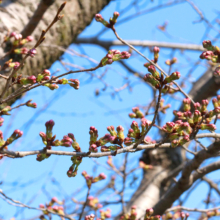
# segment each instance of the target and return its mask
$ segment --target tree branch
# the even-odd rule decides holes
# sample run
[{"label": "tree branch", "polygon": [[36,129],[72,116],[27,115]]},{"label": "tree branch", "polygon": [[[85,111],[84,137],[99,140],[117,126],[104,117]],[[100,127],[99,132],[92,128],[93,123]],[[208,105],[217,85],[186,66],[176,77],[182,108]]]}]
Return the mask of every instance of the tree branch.
[{"label": "tree branch", "polygon": [[180,197],[183,192],[190,188],[194,181],[194,177],[191,173],[194,171],[192,170],[197,170],[198,168],[204,160],[209,158],[215,155],[220,149],[220,141],[214,143],[207,148],[209,150],[203,150],[199,151],[197,155],[192,160],[188,162],[182,172],[182,174],[180,178],[177,183],[168,190],[160,200],[154,207],[155,214],[163,214],[165,211],[167,209],[172,205],[174,201]]},{"label": "tree branch", "polygon": [[[129,44],[130,44],[134,46],[147,47],[152,47],[156,46],[162,48],[166,48],[183,50],[198,51],[204,51],[203,45],[191,44],[174,43],[166,42],[153,41],[143,40],[144,41],[136,40],[124,40]],[[80,44],[95,44],[103,47],[107,49],[108,51],[111,46],[125,46],[121,41],[117,40],[108,41],[106,40],[100,40],[96,38],[79,38],[73,43]]]}]

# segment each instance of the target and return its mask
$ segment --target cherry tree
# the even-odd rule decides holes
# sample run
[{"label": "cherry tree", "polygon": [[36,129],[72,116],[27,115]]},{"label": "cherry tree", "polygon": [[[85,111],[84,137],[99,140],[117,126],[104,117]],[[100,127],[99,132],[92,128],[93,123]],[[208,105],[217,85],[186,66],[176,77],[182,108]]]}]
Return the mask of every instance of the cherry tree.
[{"label": "cherry tree", "polygon": [[[191,212],[198,212],[197,219],[208,219],[219,214],[218,202],[213,201],[213,191],[219,195],[218,182],[207,177],[210,173],[219,169],[220,164],[217,159],[219,155],[219,142],[218,123],[220,107],[220,95],[218,95],[220,69],[218,65],[220,61],[220,50],[217,45],[219,30],[217,26],[218,18],[211,23],[194,2],[190,0],[162,3],[127,17],[121,19],[126,8],[120,12],[113,11],[110,18],[99,12],[110,1],[80,1],[56,2],[43,0],[37,5],[34,1],[25,2],[25,8],[22,2],[3,1],[1,15],[2,24],[1,43],[1,82],[0,97],[1,109],[0,126],[5,127],[5,117],[12,117],[11,112],[24,106],[36,109],[38,104],[31,100],[15,105],[15,101],[31,91],[40,88],[58,91],[62,88],[74,89],[76,94],[80,88],[80,80],[75,77],[77,73],[90,73],[92,78],[97,78],[104,86],[104,90],[96,89],[96,96],[100,96],[105,92],[106,88],[111,90],[111,95],[115,96],[126,89],[132,90],[132,83],[124,76],[125,83],[119,89],[104,80],[106,72],[117,63],[123,66],[125,70],[134,75],[143,84],[151,88],[154,97],[142,106],[132,106],[127,117],[131,119],[127,128],[119,124],[116,127],[110,124],[106,127],[107,133],[101,131],[94,126],[90,126],[88,145],[82,147],[76,136],[70,131],[60,138],[54,129],[58,125],[56,121],[48,119],[45,123],[45,131],[39,131],[39,137],[43,141],[41,149],[13,150],[12,146],[17,143],[24,133],[21,129],[15,129],[11,135],[0,132],[0,156],[2,164],[13,159],[18,160],[34,155],[37,161],[43,164],[53,156],[69,158],[69,168],[63,170],[68,178],[73,179],[80,175],[84,177],[86,195],[83,201],[69,195],[74,205],[74,210],[68,207],[68,201],[63,198],[52,197],[46,202],[41,202],[38,207],[27,204],[8,195],[2,187],[0,193],[2,200],[11,205],[36,210],[40,213],[36,218],[47,219],[57,216],[62,219],[106,219],[110,218],[131,219],[190,219]],[[117,31],[117,25],[139,15],[181,3],[186,3],[200,16],[200,22],[204,22],[209,30],[217,32],[217,38],[203,40],[202,45],[130,40],[123,39]],[[103,27],[98,36],[108,30],[112,33],[117,41],[106,41],[100,40],[96,37],[76,39],[75,44],[98,44],[107,50],[105,54],[97,63],[93,58],[70,49],[65,49],[79,33],[93,18],[99,25]],[[205,202],[207,208],[187,207],[182,205],[196,186],[202,181],[206,182],[210,189]],[[198,60],[192,66],[188,73],[182,76],[181,71],[175,67],[179,59],[174,54],[173,50],[188,50],[199,51]],[[93,64],[88,68],[78,66],[74,63],[66,63],[61,59],[60,61],[65,71],[54,73],[47,69],[63,52],[85,58]],[[85,170],[80,174],[79,169],[87,158],[93,160],[97,167],[103,167],[106,171],[94,175]],[[208,69],[197,81],[193,83],[189,92],[190,79],[196,66],[203,60]],[[143,176],[138,187],[133,190],[133,195],[127,200],[125,193],[128,188],[128,178],[131,186],[136,183],[135,173],[143,169]],[[136,56],[140,57],[146,73],[139,72],[129,65],[129,60]],[[143,152],[138,165],[134,167],[130,166],[130,154]],[[103,196],[110,189],[115,196],[113,200],[100,200],[99,195]],[[172,48],[170,59],[163,60],[162,48]],[[166,30],[168,23],[157,26],[161,32],[172,37]],[[122,206],[121,213],[114,213],[111,206],[115,204]],[[150,55],[146,56],[139,46],[150,47]],[[161,120],[168,112],[172,112],[174,117],[167,120]],[[114,162],[123,154],[123,161],[119,165]],[[96,192],[92,189],[100,182],[101,189]],[[113,45],[118,47],[125,46],[125,50],[111,49]],[[130,4],[140,8],[141,3],[134,1]],[[108,172],[116,174],[106,180]],[[100,158],[106,158],[107,163],[100,162]],[[180,107],[174,104],[181,98]],[[160,65],[160,61],[166,64],[166,69]],[[156,133],[156,137],[152,138],[152,132]],[[183,52],[182,56],[190,60]],[[101,75],[95,73],[104,70]],[[120,184],[116,181],[120,178]],[[17,17],[21,19],[18,23]],[[74,68],[70,70],[67,66]]]}]

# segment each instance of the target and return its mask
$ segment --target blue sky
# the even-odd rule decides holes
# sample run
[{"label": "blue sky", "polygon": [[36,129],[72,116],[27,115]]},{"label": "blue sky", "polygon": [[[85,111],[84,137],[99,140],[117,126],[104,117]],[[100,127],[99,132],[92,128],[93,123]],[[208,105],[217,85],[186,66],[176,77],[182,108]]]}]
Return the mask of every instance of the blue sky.
[{"label": "blue sky", "polygon": [[[51,119],[55,120],[54,133],[60,139],[69,132],[74,134],[83,151],[87,151],[89,146],[89,126],[95,126],[98,130],[100,137],[107,133],[106,127],[110,125],[122,125],[125,129],[125,135],[132,121],[128,116],[134,106],[146,106],[151,100],[153,94],[151,88],[129,73],[117,62],[94,72],[95,76],[99,76],[106,71],[103,81],[112,86],[104,90],[104,84],[98,79],[87,73],[76,74],[69,77],[79,79],[81,84],[80,89],[76,91],[68,86],[61,86],[56,92],[44,87],[36,89],[24,95],[15,105],[31,99],[39,105],[37,109],[22,107],[18,110],[14,110],[11,117],[4,117],[5,122],[2,128],[5,139],[17,128],[24,131],[24,136],[8,148],[12,150],[33,150],[42,149],[43,145],[39,136],[39,131],[45,131],[45,122]],[[48,159],[37,163],[35,155],[20,159],[7,159],[0,161],[2,188],[8,195],[26,204],[36,207],[41,203],[49,202],[50,197],[57,196],[60,200],[72,196],[75,191],[80,190],[74,197],[83,201],[85,197],[85,182],[81,174],[84,169],[90,174],[96,175],[102,172],[107,172],[108,180],[95,184],[92,193],[107,183],[112,173],[107,171],[101,166],[94,170],[95,163],[90,158],[84,158],[79,168],[77,177],[68,179],[66,172],[71,164],[70,158],[66,156],[52,156]],[[117,31],[124,40],[152,40],[169,42],[190,43],[200,44],[206,38],[212,39],[218,35],[218,31],[209,31],[205,37],[204,32],[208,29],[204,22],[198,22],[200,18],[193,8],[187,3],[182,3],[175,6],[162,9],[140,16],[116,26]],[[173,70],[179,70],[183,76],[187,74],[193,63],[198,60],[200,52],[185,52],[182,57],[181,51],[172,51],[168,49],[162,49],[160,53],[159,65],[167,71],[168,67],[164,63],[173,53],[178,59],[178,63],[174,65]],[[127,7],[133,0],[117,0],[110,3],[101,13],[106,20],[116,11],[127,10],[119,17],[118,21],[136,12],[137,8],[131,7],[128,11]],[[0,206],[1,214],[6,220],[14,216],[18,219],[25,219],[32,216],[36,216],[39,212],[26,210],[19,215],[20,209],[10,206],[0,199]],[[84,54],[100,62],[107,52],[102,47],[94,45],[77,45],[72,44],[69,48]],[[196,4],[202,11],[208,20],[212,21],[217,18],[217,11],[219,7],[218,1],[197,1]],[[208,188],[206,184],[202,184],[187,201],[186,206],[204,208],[203,200]],[[181,100],[171,101],[170,96],[164,96],[165,104],[172,103],[172,108],[164,115],[160,115],[163,122],[172,120],[172,111],[180,106],[183,96],[179,93],[175,95]],[[133,52],[131,58],[125,62],[140,73],[148,73],[142,65],[147,61]],[[75,56],[63,54],[63,61],[87,68],[96,65],[88,60]],[[88,37],[95,36],[104,28],[101,24],[93,21],[78,37]],[[168,2],[167,1],[138,1],[140,10],[144,10]],[[204,62],[198,65],[190,80],[195,81],[206,71],[206,63]],[[133,168],[138,165],[138,159],[142,152],[129,155],[129,169]],[[66,71],[58,61],[51,66],[50,70],[55,73],[59,68],[59,74]],[[109,29],[99,38],[105,40],[115,40],[113,33]],[[114,89],[119,88],[129,81],[133,91],[127,88],[115,94]],[[162,25],[168,21],[167,31],[169,36],[158,30],[157,25]],[[113,159],[120,168],[124,158],[122,154]],[[118,198],[111,197],[112,191],[109,191],[100,197],[101,201],[109,197],[113,200]],[[152,55],[147,48],[137,47],[152,60]],[[126,200],[130,197],[135,188],[127,189],[126,194]],[[157,130],[153,129],[150,135],[153,139],[157,138]],[[141,170],[134,174],[138,177],[136,187],[141,179]],[[98,162],[106,165],[107,158],[98,158]],[[128,50],[127,46],[111,47],[120,50]],[[121,209],[120,205],[112,207],[115,213]],[[118,189],[122,188],[119,176],[117,182]],[[57,149],[71,151],[72,149],[58,147]],[[74,203],[69,202],[70,210],[74,208]],[[216,180],[217,172],[210,175]],[[100,95],[96,97],[95,92],[98,88]],[[186,86],[185,91],[190,91],[190,85]],[[132,180],[133,176],[128,178],[128,185]],[[152,119],[151,115],[148,119]]]}]

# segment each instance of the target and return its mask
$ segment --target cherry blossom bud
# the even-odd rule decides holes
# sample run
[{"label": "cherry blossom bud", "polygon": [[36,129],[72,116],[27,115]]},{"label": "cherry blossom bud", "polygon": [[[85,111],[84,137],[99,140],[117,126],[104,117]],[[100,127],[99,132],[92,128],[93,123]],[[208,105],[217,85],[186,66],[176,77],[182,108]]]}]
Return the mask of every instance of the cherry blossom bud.
[{"label": "cherry blossom bud", "polygon": [[124,139],[124,132],[123,134],[124,129],[121,125],[119,126],[118,126],[116,130],[117,130],[117,133],[120,140],[123,141]]},{"label": "cherry blossom bud", "polygon": [[159,51],[160,51],[159,47],[157,47],[155,46],[153,50],[154,54],[154,62],[157,63],[159,56]]},{"label": "cherry blossom bud", "polygon": [[126,59],[130,58],[131,54],[126,51],[122,51],[121,54],[121,59]]},{"label": "cherry blossom bud", "polygon": [[47,139],[46,134],[44,132],[40,132],[39,134],[42,139],[42,140],[44,143]]},{"label": "cherry blossom bud", "polygon": [[111,135],[116,137],[117,135],[116,130],[115,132],[114,126],[108,126],[107,129],[110,133]]},{"label": "cherry blossom bud", "polygon": [[4,121],[4,120],[1,116],[0,118],[0,126],[2,126]]},{"label": "cherry blossom bud", "polygon": [[27,36],[26,39],[28,42],[31,42],[35,39],[31,36]]},{"label": "cherry blossom bud", "polygon": [[69,137],[66,135],[64,137],[63,135],[63,139],[60,141],[60,145],[62,146],[69,147],[72,145],[73,140]]},{"label": "cherry blossom bud", "polygon": [[56,84],[43,84],[46,86],[51,90],[54,90],[59,88],[60,87]]},{"label": "cherry blossom bud", "polygon": [[203,43],[203,47],[209,51],[213,49],[213,48],[212,44],[210,40],[204,40]]},{"label": "cherry blossom bud", "polygon": [[215,97],[214,99],[213,97],[212,102],[215,108],[219,107],[219,104],[217,99]]},{"label": "cherry blossom bud", "polygon": [[157,89],[160,88],[160,82],[150,74],[146,74],[143,79],[145,79],[143,80],[149,83],[154,87]]},{"label": "cherry blossom bud", "polygon": [[194,108],[198,110],[202,107],[201,106],[200,103],[196,102],[194,105]]},{"label": "cherry blossom bud", "polygon": [[35,103],[31,103],[32,100],[29,100],[26,104],[26,106],[34,108],[37,108],[37,104]]},{"label": "cherry blossom bud", "polygon": [[146,209],[146,216],[149,217],[149,216],[153,215],[154,211],[151,207],[150,209]]},{"label": "cherry blossom bud", "polygon": [[16,36],[16,32],[10,32],[12,33],[8,36],[11,38]]},{"label": "cherry blossom bud", "polygon": [[[63,84],[64,85],[68,83],[68,79],[62,78],[63,79],[59,79],[56,83],[59,84]],[[48,77],[48,76],[47,75],[47,77]]]},{"label": "cherry blossom bud", "polygon": [[203,124],[203,122],[200,126],[202,127],[199,129],[204,130],[215,131],[217,129],[215,124]]},{"label": "cherry blossom bud", "polygon": [[201,103],[202,104],[201,107],[201,112],[204,113],[207,111],[207,107],[209,103],[210,102],[206,99],[207,100],[202,100]]},{"label": "cherry blossom bud", "polygon": [[148,65],[148,70],[156,79],[160,79],[160,75],[158,71],[156,69],[154,65],[150,65],[149,67]]},{"label": "cherry blossom bud", "polygon": [[7,112],[11,111],[11,107],[9,106],[4,107],[0,112],[0,115],[11,115]]},{"label": "cherry blossom bud", "polygon": [[197,123],[201,121],[202,120],[201,113],[200,111],[196,110],[194,112],[194,118],[193,116],[194,123]]},{"label": "cherry blossom bud", "polygon": [[191,105],[191,100],[189,98],[185,98],[183,101],[183,106],[184,112],[189,111],[190,111],[191,108],[190,103]]},{"label": "cherry blossom bud", "polygon": [[117,21],[117,19],[119,16],[119,12],[114,12],[113,17],[114,18],[110,18],[110,24],[114,25]]},{"label": "cherry blossom bud", "polygon": [[36,55],[37,52],[35,48],[31,49],[28,51],[28,53],[32,58]]},{"label": "cherry blossom bud", "polygon": [[189,135],[185,135],[182,139],[179,140],[179,145],[184,145],[186,143],[190,141]]},{"label": "cherry blossom bud", "polygon": [[127,137],[124,139],[124,143],[127,147],[128,146],[134,143],[134,140],[133,142],[132,138]]},{"label": "cherry blossom bud", "polygon": [[166,132],[171,133],[173,132],[175,125],[175,123],[173,122],[167,122],[166,125],[164,125],[162,129]]},{"label": "cherry blossom bud", "polygon": [[58,199],[55,197],[54,197],[50,200],[54,203],[58,203]]},{"label": "cherry blossom bud", "polygon": [[45,207],[42,203],[41,205],[40,203],[39,208],[44,209]]},{"label": "cherry blossom bud", "polygon": [[36,83],[36,78],[33,74],[31,77],[30,75],[27,79],[27,83],[34,84]]},{"label": "cherry blossom bud", "polygon": [[95,152],[94,153],[98,152],[97,145],[96,144],[92,144],[89,148],[90,153],[91,152]]},{"label": "cherry blossom bud", "polygon": [[178,80],[180,77],[181,76],[179,72],[175,71],[177,72],[174,72],[169,76],[165,78],[164,83],[166,84],[171,82],[175,80]]},{"label": "cherry blossom bud", "polygon": [[101,146],[105,145],[105,144],[110,142],[111,144],[115,139],[117,137],[113,136],[109,135],[111,134],[105,134],[104,137],[100,138],[98,141]]},{"label": "cherry blossom bud", "polygon": [[15,62],[14,65],[14,69],[19,69],[17,68],[21,65],[20,64],[19,62]]},{"label": "cherry blossom bud", "polygon": [[136,114],[134,113],[129,113],[129,117],[132,118],[136,118]]},{"label": "cherry blossom bud", "polygon": [[107,176],[103,173],[99,174],[100,181],[101,180],[106,179]]},{"label": "cherry blossom bud", "polygon": [[133,121],[131,125],[131,127],[134,131],[136,133],[140,133],[140,131],[138,127],[138,123],[135,121]]},{"label": "cherry blossom bud", "polygon": [[56,123],[52,120],[50,120],[45,123],[46,129],[46,134],[47,138],[52,138],[52,131],[53,127],[55,124]]},{"label": "cherry blossom bud", "polygon": [[79,89],[80,85],[80,83],[78,79],[70,79],[69,81],[72,83],[69,83],[70,86],[77,90]]},{"label": "cherry blossom bud", "polygon": [[97,14],[95,15],[95,19],[97,22],[101,22],[104,26],[108,27],[111,25],[106,21],[104,20],[101,14]]},{"label": "cherry blossom bud", "polygon": [[174,148],[178,146],[179,146],[180,143],[179,142],[181,141],[177,140],[173,140],[171,143],[171,147]]},{"label": "cherry blossom bud", "polygon": [[48,69],[44,69],[42,73],[46,76],[50,76],[51,74],[49,70]]},{"label": "cherry blossom bud", "polygon": [[13,142],[15,140],[19,138],[23,135],[23,132],[18,129],[14,130],[14,131],[10,138],[7,139],[7,144],[9,144]]},{"label": "cherry blossom bud", "polygon": [[214,53],[211,51],[204,51],[200,56],[201,59],[213,60],[211,59],[215,58]]}]

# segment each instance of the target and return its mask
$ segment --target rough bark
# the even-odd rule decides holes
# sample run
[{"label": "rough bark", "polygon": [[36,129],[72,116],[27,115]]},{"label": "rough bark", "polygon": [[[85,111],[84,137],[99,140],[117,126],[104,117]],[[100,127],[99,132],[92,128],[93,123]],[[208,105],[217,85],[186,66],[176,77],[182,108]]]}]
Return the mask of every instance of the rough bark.
[{"label": "rough bark", "polygon": [[[55,24],[50,30],[46,37],[45,44],[51,44],[60,46],[65,47],[69,46],[93,19],[95,14],[99,12],[105,6],[111,1],[109,0],[67,0],[66,6],[61,14],[64,14],[64,18],[60,21]],[[0,40],[2,41],[4,36],[8,30],[10,31],[14,31],[18,33],[23,32],[28,33],[24,28],[27,24],[29,20],[33,15],[37,8],[39,3],[43,3],[35,0],[19,0],[15,1],[11,0],[5,0],[3,4],[1,4],[0,11]],[[49,68],[59,57],[63,52],[54,47],[55,48],[42,47],[37,48],[37,56],[33,59],[29,58],[26,62],[24,67],[22,70],[22,75],[36,75],[45,68]],[[44,14],[42,18],[37,26],[31,35],[37,40],[43,29],[46,29],[47,25],[51,22],[56,14],[58,8],[65,0],[56,0],[47,10]],[[5,54],[5,48],[0,48],[0,58]],[[1,94],[4,81],[0,79],[0,92]],[[47,4],[47,2],[51,3],[53,1],[44,0],[45,4]],[[46,6],[41,9],[46,10]],[[3,63],[1,60],[0,65]]]},{"label": "rough bark", "polygon": [[[142,180],[137,190],[133,195],[127,206],[128,211],[133,205],[137,205],[137,218],[143,218],[146,208],[151,208],[155,206],[159,210],[158,204],[161,198],[169,188],[171,186],[172,180],[168,182],[164,185],[164,181],[169,173],[184,162],[185,158],[183,151],[179,148],[174,149],[163,149],[145,150],[141,159],[147,164],[151,164],[155,166],[155,170],[144,172]],[[220,83],[219,78],[213,77],[213,71],[209,68],[203,75],[193,86],[189,94],[195,102],[199,102],[204,99],[209,99],[215,95],[219,89]],[[154,214],[162,214],[160,211]]]}]

